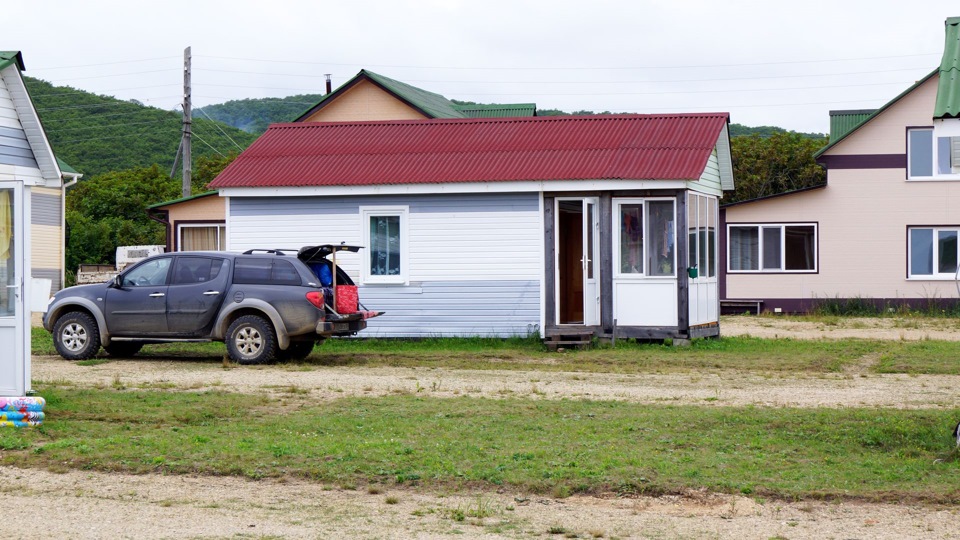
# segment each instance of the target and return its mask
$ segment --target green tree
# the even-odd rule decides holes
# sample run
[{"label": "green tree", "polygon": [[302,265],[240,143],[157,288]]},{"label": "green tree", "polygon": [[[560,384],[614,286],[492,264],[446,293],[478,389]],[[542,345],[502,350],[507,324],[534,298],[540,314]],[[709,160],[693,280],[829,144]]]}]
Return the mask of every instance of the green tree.
[{"label": "green tree", "polygon": [[192,188],[192,194],[196,194],[208,191],[207,185],[215,179],[223,170],[228,165],[237,157],[238,153],[232,152],[227,155],[215,156],[202,156],[198,158],[195,167],[192,172],[191,178]]},{"label": "green tree", "polygon": [[148,168],[140,168],[104,174],[81,182],[68,192],[66,200],[66,267],[74,272],[80,263],[107,264],[114,263],[116,246],[163,244],[165,232],[163,225],[149,219],[145,209],[149,205],[176,198],[180,195],[180,184],[155,165]]},{"label": "green tree", "polygon": [[826,180],[825,170],[814,161],[813,154],[828,143],[826,138],[815,139],[796,132],[776,132],[765,138],[757,134],[749,136],[733,137],[731,141],[734,166],[735,192],[729,199],[725,198],[723,203],[742,201],[824,184]]}]

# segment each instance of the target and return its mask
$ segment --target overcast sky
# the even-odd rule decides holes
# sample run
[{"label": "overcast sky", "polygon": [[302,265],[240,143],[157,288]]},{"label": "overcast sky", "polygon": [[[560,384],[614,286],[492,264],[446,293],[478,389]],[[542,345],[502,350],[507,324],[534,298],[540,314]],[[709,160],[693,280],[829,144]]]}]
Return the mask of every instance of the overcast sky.
[{"label": "overcast sky", "polygon": [[236,99],[322,93],[325,73],[332,74],[335,88],[364,68],[455,99],[507,103],[535,102],[539,108],[646,113],[728,111],[733,122],[749,125],[774,125],[798,131],[828,132],[830,110],[878,108],[939,65],[947,16],[960,16],[960,5],[955,0],[887,1],[808,1],[636,0],[549,1],[363,0],[98,1],[24,0],[5,4],[0,50],[21,50],[28,75],[91,92],[140,101],[155,107],[174,110],[181,101],[183,50],[190,45],[193,56],[193,99],[195,107]]}]

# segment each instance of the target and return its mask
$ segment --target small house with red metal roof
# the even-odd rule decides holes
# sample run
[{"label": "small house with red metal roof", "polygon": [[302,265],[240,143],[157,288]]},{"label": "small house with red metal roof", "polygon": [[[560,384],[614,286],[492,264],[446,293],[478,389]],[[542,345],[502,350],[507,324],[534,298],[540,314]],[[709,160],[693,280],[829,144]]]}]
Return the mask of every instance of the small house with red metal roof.
[{"label": "small house with red metal roof", "polygon": [[718,334],[717,226],[719,197],[733,186],[727,113],[414,120],[274,124],[211,183],[227,201],[227,248],[233,250],[346,242],[367,248],[337,260],[359,285],[365,303],[388,314],[369,322],[368,336],[509,336],[536,333],[546,336],[665,338],[684,339]]},{"label": "small house with red metal roof", "polygon": [[830,144],[814,154],[819,164],[826,168],[827,181],[825,186],[724,206],[723,212],[725,265],[721,288],[722,305],[731,311],[807,312],[825,302],[838,303],[874,304],[877,308],[906,306],[925,307],[938,303],[957,302],[960,271],[960,71],[960,16],[945,20],[945,45],[940,66],[876,110],[831,111]]}]

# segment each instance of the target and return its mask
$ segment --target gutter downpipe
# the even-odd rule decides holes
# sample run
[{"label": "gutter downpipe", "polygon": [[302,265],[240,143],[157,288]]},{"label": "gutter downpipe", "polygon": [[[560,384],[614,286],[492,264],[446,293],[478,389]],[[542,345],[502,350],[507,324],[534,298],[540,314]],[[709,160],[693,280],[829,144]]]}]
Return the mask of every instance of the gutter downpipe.
[{"label": "gutter downpipe", "polygon": [[161,224],[164,225],[166,233],[166,240],[165,244],[166,252],[172,252],[171,235],[171,224],[169,221],[169,210],[154,210],[148,209],[146,211],[148,218]]}]

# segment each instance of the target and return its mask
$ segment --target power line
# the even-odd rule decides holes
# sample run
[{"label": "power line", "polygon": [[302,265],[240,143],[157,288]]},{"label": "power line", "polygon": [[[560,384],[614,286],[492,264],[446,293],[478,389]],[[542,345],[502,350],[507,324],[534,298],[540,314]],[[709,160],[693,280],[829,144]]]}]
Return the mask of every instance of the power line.
[{"label": "power line", "polygon": [[160,60],[168,60],[178,57],[156,57],[158,58],[153,58],[137,60],[133,60],[109,62],[93,64],[89,64],[66,66],[51,67],[31,68],[31,71],[43,71],[61,69],[69,69],[78,68],[95,67],[109,65],[113,65],[129,63],[136,63]]},{"label": "power line", "polygon": [[639,112],[653,110],[664,111],[681,109],[688,110],[692,109],[701,110],[722,110],[738,108],[753,108],[776,107],[823,105],[858,103],[860,104],[871,101],[881,100],[887,98],[874,98],[867,99],[840,101],[831,101],[817,102],[795,103],[761,104],[739,105],[705,106],[683,107],[646,107],[638,109],[624,109],[620,108],[616,111],[625,112]]},{"label": "power line", "polygon": [[104,129],[118,127],[138,125],[155,124],[167,122],[173,119],[163,119],[159,120],[147,121],[141,122],[123,123],[107,125],[95,125],[73,128],[59,128],[50,131],[55,133],[59,133],[67,131],[73,131],[95,129]]},{"label": "power line", "polygon": [[[89,113],[84,116],[85,120],[92,117],[101,118],[137,115],[143,114],[144,110],[136,110],[136,111],[120,113],[105,114],[97,113]],[[77,117],[71,117],[69,118],[57,118],[45,119],[43,120],[44,124],[55,122],[69,122],[76,121]],[[175,112],[161,109],[155,109],[158,111],[166,113],[169,112]]]},{"label": "power line", "polygon": [[130,72],[102,75],[82,77],[70,77],[66,79],[70,81],[77,80],[95,79],[102,78],[117,77],[131,75],[138,75],[154,73],[166,72],[175,71],[180,71],[174,68],[175,69],[168,69],[152,70],[137,72]]},{"label": "power line", "polygon": [[[143,106],[127,101],[118,101],[114,102],[100,103],[94,104],[76,105],[56,107],[38,108],[37,111],[52,111],[89,108],[108,107],[125,105],[132,106]],[[153,97],[136,99],[141,102],[160,99],[164,99],[176,96],[157,96]],[[153,107],[148,107],[161,111],[165,110]]]},{"label": "power line", "polygon": [[178,84],[173,83],[169,84],[161,84],[146,86],[120,88],[108,89],[104,89],[97,92],[81,90],[76,90],[53,93],[31,93],[32,98],[63,96],[79,94],[96,95],[102,95],[106,92],[113,92],[131,90],[148,89],[173,86],[179,86]]},{"label": "power line", "polygon": [[309,62],[276,60],[198,55],[197,58],[203,58],[276,63],[315,65],[351,66],[364,65],[379,67],[426,69],[475,70],[630,70],[653,69],[695,69],[729,67],[740,67],[774,65],[787,65],[853,61],[876,60],[932,56],[940,56],[941,52],[902,55],[816,60],[805,60],[747,63],[661,66],[608,66],[604,67],[590,66],[576,66],[554,67],[541,66],[501,67],[479,66],[426,66],[387,64],[365,64],[361,62],[346,63],[326,62]]},{"label": "power line", "polygon": [[215,148],[198,134],[195,130],[190,134],[195,137],[212,150],[221,156],[225,157],[227,156]]},{"label": "power line", "polygon": [[95,137],[76,139],[62,141],[58,141],[59,144],[62,144],[87,141],[112,139],[132,137],[141,137],[145,134],[142,132],[138,132],[136,133],[129,133],[121,135],[108,136],[102,137]]},{"label": "power line", "polygon": [[200,112],[209,120],[214,123],[213,124],[223,135],[241,151],[244,149],[232,139],[220,126],[220,122],[213,119],[204,111],[202,107],[197,109]]},{"label": "power line", "polygon": [[[773,79],[782,79],[844,76],[902,72],[910,71],[914,72],[921,68],[914,67],[884,70],[878,70],[854,72],[807,74],[773,75],[746,77],[711,78],[699,79],[679,79],[628,81],[490,81],[486,80],[468,81],[428,80],[411,80],[408,82],[424,83],[487,84],[620,84],[652,84],[702,82],[762,80]],[[316,78],[323,77],[323,75],[306,75],[230,70],[207,69],[203,72],[232,73],[254,75],[267,75],[277,77],[303,77]]]}]

